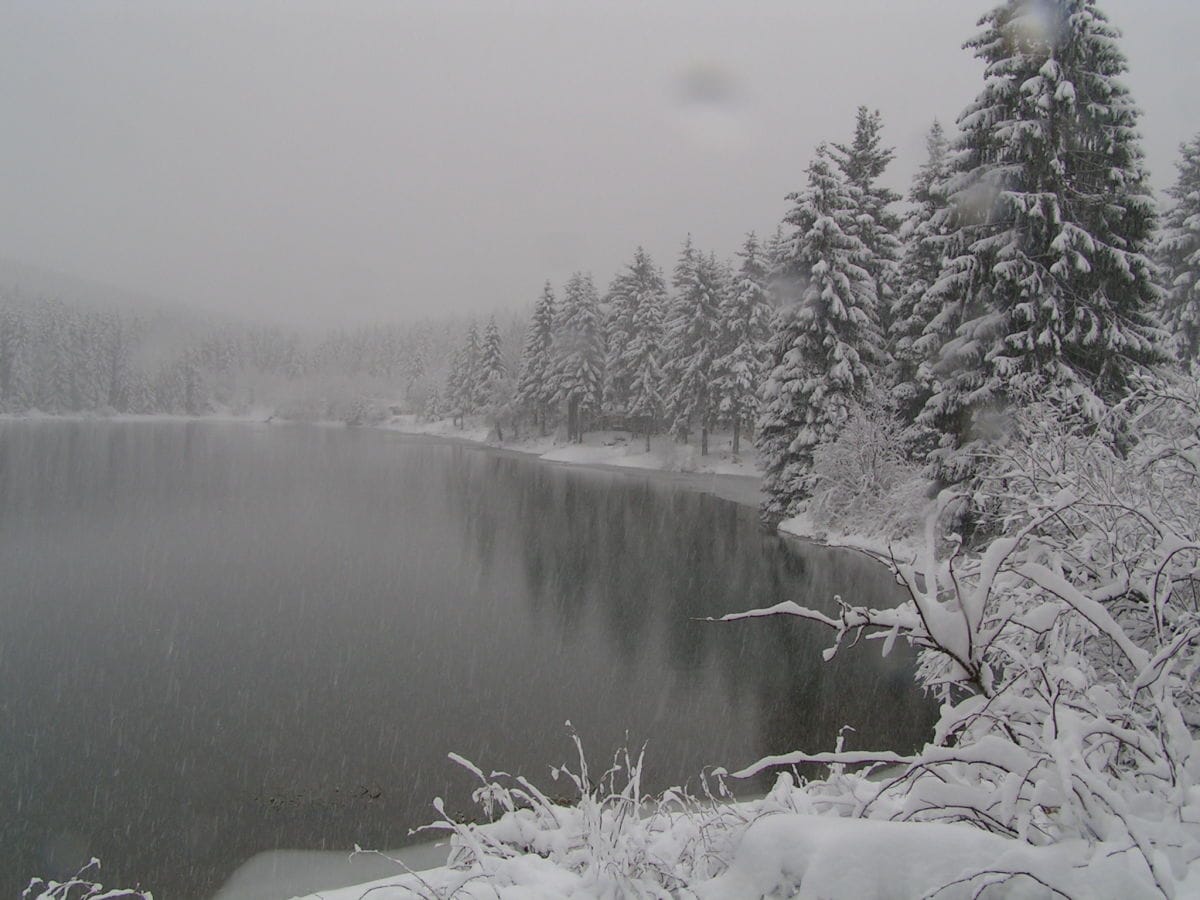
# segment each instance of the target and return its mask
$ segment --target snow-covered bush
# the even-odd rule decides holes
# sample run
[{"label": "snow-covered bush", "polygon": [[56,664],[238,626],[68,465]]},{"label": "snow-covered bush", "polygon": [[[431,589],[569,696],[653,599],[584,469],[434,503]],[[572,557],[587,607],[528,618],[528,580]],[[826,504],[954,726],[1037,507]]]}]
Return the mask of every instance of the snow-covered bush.
[{"label": "snow-covered bush", "polygon": [[578,759],[576,770],[563,766],[551,769],[553,779],[566,781],[576,797],[569,804],[553,800],[526,778],[493,771],[488,777],[477,766],[453,754],[450,758],[473,774],[481,784],[472,794],[488,821],[484,824],[459,823],[447,816],[439,799],[433,804],[443,819],[425,828],[450,833],[449,868],[498,888],[533,878],[527,870],[531,860],[553,874],[562,893],[593,897],[669,897],[724,869],[732,836],[747,823],[744,815],[726,802],[731,799],[722,779],[702,779],[703,797],[697,798],[677,787],[652,796],[642,792],[643,751],[634,756],[628,749],[617,752],[610,767],[597,778],[590,773],[579,738],[572,732]]},{"label": "snow-covered bush", "polygon": [[[1050,402],[1015,415],[1013,438],[982,461],[971,504],[989,512],[991,537],[974,553],[938,534],[931,515],[924,556],[913,563],[891,562],[910,599],[897,608],[879,610],[843,602],[837,617],[789,603],[726,618],[785,613],[821,623],[836,631],[830,658],[845,639],[881,638],[885,653],[898,638],[920,647],[919,681],[943,702],[932,741],[912,756],[866,752],[794,753],[760,761],[744,775],[775,765],[814,763],[867,766],[865,773],[837,772],[806,790],[824,809],[840,815],[913,821],[961,822],[1035,846],[1073,844],[1084,848],[1076,863],[1121,860],[1128,894],[1171,897],[1200,855],[1200,754],[1197,694],[1200,656],[1200,395],[1194,383],[1147,387],[1120,411],[1129,427],[1109,430],[1135,436],[1138,442],[1121,453],[1102,438],[1106,431]],[[976,873],[980,885],[1028,875],[994,866]],[[1043,882],[1069,896],[1070,872],[1043,877]],[[948,491],[938,500],[941,508],[962,498]]]},{"label": "snow-covered bush", "polygon": [[813,451],[813,468],[809,479],[811,494],[809,509],[813,520],[825,528],[843,532],[867,535],[878,533],[899,537],[919,531],[927,486],[918,466],[906,459],[901,426],[879,402],[867,404],[853,403],[847,419],[834,440],[819,446]]},{"label": "snow-covered bush", "polygon": [[34,878],[22,893],[23,900],[153,900],[152,893],[138,890],[105,888],[102,884],[93,881],[89,871],[100,869],[100,860],[93,858],[73,876],[62,882],[38,878]]}]

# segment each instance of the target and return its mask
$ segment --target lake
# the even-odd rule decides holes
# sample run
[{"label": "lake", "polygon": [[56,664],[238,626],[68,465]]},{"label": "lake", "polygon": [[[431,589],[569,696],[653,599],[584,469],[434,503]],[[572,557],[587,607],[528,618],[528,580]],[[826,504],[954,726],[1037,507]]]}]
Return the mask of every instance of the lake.
[{"label": "lake", "polygon": [[[827,608],[834,593],[880,605],[893,601],[897,588],[884,570],[860,556],[785,540],[760,529],[754,510],[649,475],[569,468],[460,445],[370,430],[228,423],[30,420],[0,422],[0,894],[16,897],[32,875],[59,876],[97,855],[105,884],[143,884],[164,900],[208,897],[247,858],[272,848],[392,848],[409,842],[408,829],[436,818],[430,802],[441,795],[452,813],[471,813],[471,778],[446,758],[451,750],[489,769],[525,774],[554,794],[549,765],[575,761],[565,722],[577,729],[595,769],[602,769],[618,747],[647,745],[645,784],[652,789],[696,780],[704,766],[741,767],[773,752],[831,749],[841,725],[853,725],[846,747],[909,750],[929,736],[934,708],[911,684],[911,654],[881,658],[876,644],[821,662],[830,634],[804,622],[774,619],[718,624],[695,619],[791,599]],[[769,784],[762,780],[736,787],[749,795]]]}]

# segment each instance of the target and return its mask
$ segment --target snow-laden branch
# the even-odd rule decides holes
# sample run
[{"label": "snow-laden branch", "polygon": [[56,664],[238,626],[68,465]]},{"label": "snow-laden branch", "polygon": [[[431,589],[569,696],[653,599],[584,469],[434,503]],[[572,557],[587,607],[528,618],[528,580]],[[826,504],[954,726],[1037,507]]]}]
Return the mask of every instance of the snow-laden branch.
[{"label": "snow-laden branch", "polygon": [[[1200,481],[1191,460],[1200,457],[1200,388],[1184,386],[1173,393],[1151,391],[1124,412],[1137,424],[1139,444],[1120,454],[1104,441],[1105,428],[1077,421],[1051,402],[1017,416],[1009,443],[980,460],[981,475],[970,494],[944,494],[929,517],[924,550],[915,562],[891,564],[909,599],[895,609],[881,610],[836,599],[837,612],[824,612],[791,602],[724,616],[723,621],[784,614],[819,623],[835,632],[828,659],[849,634],[906,640],[919,651],[918,678],[943,704],[933,741],[912,756],[865,751],[797,752],[768,757],[735,774],[743,778],[777,766],[829,765],[830,778],[810,784],[806,791],[842,815],[970,822],[983,829],[1036,844],[1082,839],[1096,858],[1126,856],[1137,883],[1149,894],[1173,897],[1177,878],[1200,856],[1200,534]],[[940,531],[952,504],[970,504],[980,523],[973,546]],[[961,883],[985,886],[1013,874],[999,869],[967,875]]]}]

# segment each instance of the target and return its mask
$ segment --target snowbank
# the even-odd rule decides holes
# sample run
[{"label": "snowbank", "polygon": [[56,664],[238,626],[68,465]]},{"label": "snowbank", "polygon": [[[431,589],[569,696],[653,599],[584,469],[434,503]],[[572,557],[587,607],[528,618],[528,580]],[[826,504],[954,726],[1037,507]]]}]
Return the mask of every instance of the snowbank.
[{"label": "snowbank", "polygon": [[[701,810],[683,807],[627,819],[602,836],[584,822],[590,813],[577,807],[554,807],[555,826],[539,830],[529,809],[507,814],[492,825],[462,827],[451,841],[457,866],[405,872],[398,864],[394,876],[308,896],[303,900],[390,900],[455,897],[465,900],[536,900],[562,898],[695,896],[701,900],[740,898],[854,898],[860,900],[933,897],[949,900],[994,896],[1017,900],[1063,896],[1129,900],[1149,896],[1128,871],[1128,858],[1092,853],[1080,842],[1037,847],[961,824],[879,821],[790,811],[785,807],[810,805],[802,791],[785,785],[764,799]],[[495,856],[487,836],[501,837],[509,848],[525,846],[527,851]],[[673,874],[678,879],[673,892],[663,888]],[[1200,886],[1196,871],[1184,886]],[[612,853],[627,854],[616,866]]]}]

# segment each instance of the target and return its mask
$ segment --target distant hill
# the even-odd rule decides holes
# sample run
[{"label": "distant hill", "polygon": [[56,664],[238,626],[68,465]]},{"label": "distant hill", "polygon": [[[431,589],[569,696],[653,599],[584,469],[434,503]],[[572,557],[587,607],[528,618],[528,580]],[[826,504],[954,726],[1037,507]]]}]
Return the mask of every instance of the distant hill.
[{"label": "distant hill", "polygon": [[[108,309],[116,308],[133,309],[143,312],[164,312],[169,304],[159,298],[125,288],[83,278],[70,274],[6,258],[0,256],[0,291],[31,300],[44,298]],[[178,308],[171,308],[173,314]]]}]

